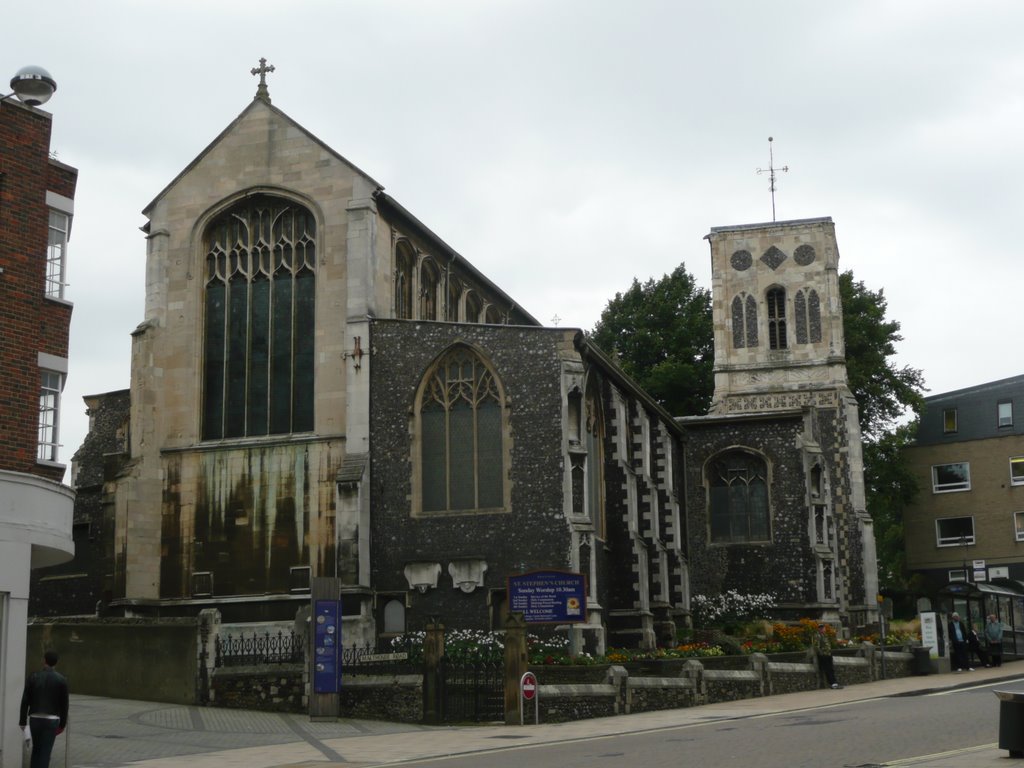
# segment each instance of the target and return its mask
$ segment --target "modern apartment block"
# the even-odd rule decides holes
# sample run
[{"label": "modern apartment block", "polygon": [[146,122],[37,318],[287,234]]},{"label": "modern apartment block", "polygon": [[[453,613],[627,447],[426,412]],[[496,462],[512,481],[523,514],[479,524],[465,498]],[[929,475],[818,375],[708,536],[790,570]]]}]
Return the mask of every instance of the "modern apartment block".
[{"label": "modern apartment block", "polygon": [[907,457],[920,486],[917,499],[904,518],[908,570],[924,576],[930,592],[958,593],[949,586],[964,582],[975,591],[994,594],[1000,583],[1010,591],[1024,582],[1024,374],[926,398],[915,445],[907,449]]},{"label": "modern apartment block", "polygon": [[60,398],[68,368],[68,345],[72,306],[64,294],[67,247],[78,171],[50,157],[51,114],[5,97],[0,103],[0,680],[5,716],[0,737],[3,767],[21,765],[20,731],[16,718],[25,672],[27,608],[31,569],[71,560],[74,550],[72,535],[73,490],[62,483],[65,471],[60,448]]}]

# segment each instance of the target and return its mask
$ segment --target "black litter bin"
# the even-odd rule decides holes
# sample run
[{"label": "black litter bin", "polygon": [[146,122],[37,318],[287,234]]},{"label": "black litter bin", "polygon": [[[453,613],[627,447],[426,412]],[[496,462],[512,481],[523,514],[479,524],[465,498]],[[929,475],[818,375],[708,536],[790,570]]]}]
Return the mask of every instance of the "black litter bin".
[{"label": "black litter bin", "polygon": [[1009,751],[1009,758],[1024,758],[1024,691],[993,691],[1000,700],[999,739],[998,747]]},{"label": "black litter bin", "polygon": [[921,676],[930,674],[931,668],[930,648],[921,646],[910,648],[913,656],[912,663],[912,674]]}]

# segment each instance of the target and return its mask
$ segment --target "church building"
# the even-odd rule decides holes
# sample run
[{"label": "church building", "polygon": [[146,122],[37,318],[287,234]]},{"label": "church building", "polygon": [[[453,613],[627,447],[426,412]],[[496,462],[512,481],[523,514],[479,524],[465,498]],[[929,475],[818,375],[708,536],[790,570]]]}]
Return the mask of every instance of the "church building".
[{"label": "church building", "polygon": [[587,578],[586,620],[576,628],[579,647],[600,651],[609,643],[653,646],[658,638],[670,639],[688,604],[679,425],[575,329],[546,328],[382,189],[381,185],[275,107],[263,82],[253,102],[148,205],[145,319],[133,333],[128,458],[114,486],[113,586],[109,608],[134,615],[183,615],[216,605],[226,622],[287,621],[308,601],[311,576],[341,579],[347,643],[423,627],[429,616],[440,616],[449,627],[501,627],[508,576],[542,569],[580,572]]},{"label": "church building", "polygon": [[690,592],[773,592],[787,617],[818,616],[851,626],[869,619],[875,594],[873,540],[864,500],[857,407],[846,384],[834,227],[828,218],[711,230],[717,386],[710,416],[669,414],[577,329],[545,327],[361,170],[271,104],[262,65],[256,99],[148,205],[145,318],[133,333],[129,423],[115,426],[125,442],[119,463],[105,453],[102,514],[113,530],[104,612],[138,616],[183,616],[216,606],[227,623],[284,622],[309,602],[312,577],[340,580],[345,644],[361,644],[423,627],[434,616],[450,628],[499,629],[508,610],[507,578],[540,570],[570,571],[586,577],[584,620],[570,631],[577,647],[599,654],[609,647],[670,645],[689,618]]},{"label": "church building", "polygon": [[687,510],[691,532],[689,552],[694,592],[712,595],[731,588],[743,593],[773,593],[781,615],[792,619],[809,616],[858,627],[877,619],[877,569],[872,521],[866,512],[861,438],[857,404],[847,384],[835,225],[829,217],[751,225],[715,227],[710,232],[715,353],[715,389],[709,416],[682,419],[687,431]]}]

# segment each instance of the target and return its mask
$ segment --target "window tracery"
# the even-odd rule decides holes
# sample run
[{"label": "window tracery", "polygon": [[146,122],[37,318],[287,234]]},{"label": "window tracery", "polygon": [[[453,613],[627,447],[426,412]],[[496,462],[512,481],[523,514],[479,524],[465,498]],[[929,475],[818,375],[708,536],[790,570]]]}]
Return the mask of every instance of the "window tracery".
[{"label": "window tracery", "polygon": [[205,231],[206,261],[202,433],[204,440],[309,431],[313,429],[313,346],[315,318],[316,223],[310,211],[286,200],[257,194],[231,207],[212,221]]},{"label": "window tracery", "polygon": [[710,461],[706,470],[709,495],[710,536],[712,543],[737,543],[766,542],[770,540],[770,527],[767,476],[767,465],[764,459],[757,455],[741,449],[732,449],[717,456]]},{"label": "window tracery", "polygon": [[479,355],[467,347],[459,346],[446,353],[427,373],[416,408],[420,433],[419,480],[422,512],[456,512],[503,508],[505,503],[506,458],[503,438],[506,422],[503,390],[494,373]]}]

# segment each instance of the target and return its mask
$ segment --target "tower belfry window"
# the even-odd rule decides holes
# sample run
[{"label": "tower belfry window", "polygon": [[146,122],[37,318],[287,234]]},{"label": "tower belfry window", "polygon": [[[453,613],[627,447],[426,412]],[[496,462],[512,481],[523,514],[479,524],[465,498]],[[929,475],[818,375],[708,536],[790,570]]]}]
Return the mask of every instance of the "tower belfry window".
[{"label": "tower belfry window", "polygon": [[779,350],[788,348],[786,326],[785,303],[785,289],[778,287],[772,287],[766,293],[769,342],[770,349]]},{"label": "tower belfry window", "polygon": [[310,431],[313,427],[313,347],[315,316],[315,221],[308,211],[287,201],[266,196],[253,196],[230,208],[212,222],[205,233],[206,263],[202,433],[204,440]]}]

